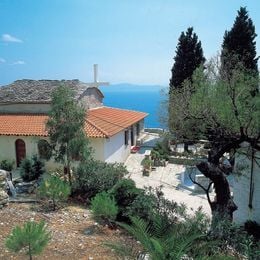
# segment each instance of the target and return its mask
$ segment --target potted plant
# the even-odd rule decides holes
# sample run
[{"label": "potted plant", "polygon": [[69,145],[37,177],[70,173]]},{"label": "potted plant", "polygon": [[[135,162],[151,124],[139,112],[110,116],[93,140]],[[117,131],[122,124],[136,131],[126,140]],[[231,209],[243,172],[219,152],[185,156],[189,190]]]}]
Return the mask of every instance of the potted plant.
[{"label": "potted plant", "polygon": [[143,175],[145,176],[149,176],[151,169],[152,164],[152,160],[151,160],[147,158],[146,157],[143,161]]}]

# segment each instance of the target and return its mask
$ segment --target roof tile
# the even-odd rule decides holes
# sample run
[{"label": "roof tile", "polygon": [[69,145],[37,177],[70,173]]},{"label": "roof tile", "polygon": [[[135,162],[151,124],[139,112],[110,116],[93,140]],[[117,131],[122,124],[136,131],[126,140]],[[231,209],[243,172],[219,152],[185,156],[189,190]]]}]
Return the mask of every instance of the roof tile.
[{"label": "roof tile", "polygon": [[[148,115],[146,113],[134,111],[118,109],[116,108],[102,107],[100,108],[88,110],[86,117],[85,131],[88,137],[95,138],[108,138],[138,122]],[[48,118],[48,115],[36,114],[0,114],[0,135],[10,135],[33,136],[48,136],[46,129],[45,124]]]}]

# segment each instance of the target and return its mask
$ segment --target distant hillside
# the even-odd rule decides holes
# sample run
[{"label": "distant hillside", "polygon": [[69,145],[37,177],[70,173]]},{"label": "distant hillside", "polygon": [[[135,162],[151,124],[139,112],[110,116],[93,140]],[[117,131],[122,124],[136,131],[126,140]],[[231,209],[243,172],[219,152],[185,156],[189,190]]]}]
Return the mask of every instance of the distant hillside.
[{"label": "distant hillside", "polygon": [[158,92],[162,89],[166,88],[166,86],[156,85],[138,85],[126,83],[121,83],[117,84],[113,84],[108,86],[101,87],[101,90],[105,92],[105,93],[114,92],[148,92],[146,91],[153,92]]}]

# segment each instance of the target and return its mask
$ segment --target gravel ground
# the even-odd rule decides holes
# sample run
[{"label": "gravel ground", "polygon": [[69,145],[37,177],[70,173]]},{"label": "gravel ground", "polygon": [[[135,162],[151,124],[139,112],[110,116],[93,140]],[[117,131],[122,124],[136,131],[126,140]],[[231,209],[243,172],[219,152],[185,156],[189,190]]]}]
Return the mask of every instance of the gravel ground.
[{"label": "gravel ground", "polygon": [[28,257],[22,253],[16,254],[9,252],[4,245],[5,239],[13,228],[17,225],[21,225],[28,220],[34,220],[36,221],[45,220],[47,226],[51,233],[52,239],[40,256],[36,256],[32,259],[54,259],[61,260],[71,259],[69,260],[88,259],[120,259],[109,248],[104,245],[105,242],[118,242],[135,243],[131,238],[119,230],[112,230],[107,227],[100,226],[98,225],[94,234],[90,236],[84,235],[84,230],[89,227],[93,227],[94,223],[88,210],[79,206],[72,205],[57,211],[48,213],[38,212],[32,206],[33,204],[24,203],[22,204],[12,203],[0,211],[0,260],[19,259],[28,259]]}]

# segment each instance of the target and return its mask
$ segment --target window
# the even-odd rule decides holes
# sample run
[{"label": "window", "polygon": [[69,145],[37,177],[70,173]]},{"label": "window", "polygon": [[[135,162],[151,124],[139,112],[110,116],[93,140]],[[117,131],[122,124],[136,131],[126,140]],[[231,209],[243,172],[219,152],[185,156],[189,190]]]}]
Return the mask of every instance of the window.
[{"label": "window", "polygon": [[127,129],[124,134],[125,140],[125,145],[128,145],[129,143],[129,132]]},{"label": "window", "polygon": [[137,123],[136,128],[136,133],[138,137],[140,134],[140,123]]},{"label": "window", "polygon": [[49,142],[43,139],[42,139],[38,141],[38,151],[40,159],[44,159],[49,160],[51,158],[52,152],[51,145],[48,143]]}]

